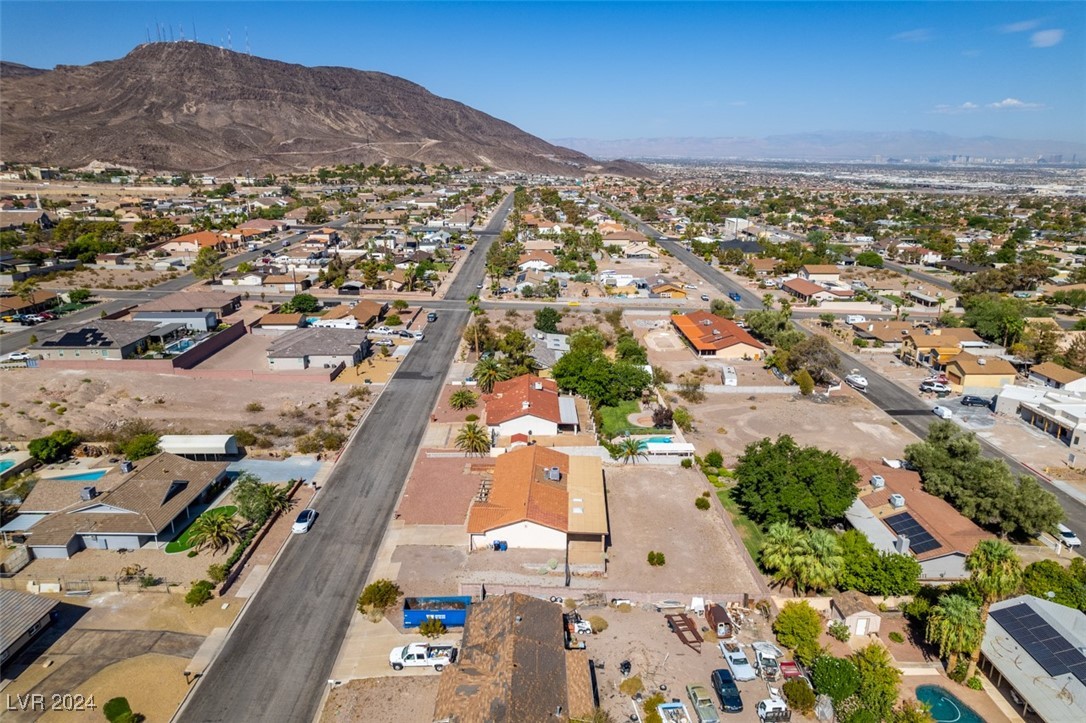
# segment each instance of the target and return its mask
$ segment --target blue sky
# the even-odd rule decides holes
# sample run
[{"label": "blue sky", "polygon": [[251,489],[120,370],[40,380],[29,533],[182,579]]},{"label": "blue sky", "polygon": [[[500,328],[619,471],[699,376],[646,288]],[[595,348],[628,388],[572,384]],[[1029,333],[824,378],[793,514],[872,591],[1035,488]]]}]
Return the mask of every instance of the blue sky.
[{"label": "blue sky", "polygon": [[1086,2],[960,2],[570,3],[122,2],[24,2],[0,1],[0,58],[41,68],[119,58],[155,32],[156,21],[191,39],[194,22],[199,40],[220,45],[230,33],[234,50],[245,50],[246,32],[254,55],[308,65],[339,65],[399,75],[546,138],[579,137],[606,139],[675,136],[755,136],[823,130],[933,130],[968,136],[995,135],[1013,138],[1086,141]]}]

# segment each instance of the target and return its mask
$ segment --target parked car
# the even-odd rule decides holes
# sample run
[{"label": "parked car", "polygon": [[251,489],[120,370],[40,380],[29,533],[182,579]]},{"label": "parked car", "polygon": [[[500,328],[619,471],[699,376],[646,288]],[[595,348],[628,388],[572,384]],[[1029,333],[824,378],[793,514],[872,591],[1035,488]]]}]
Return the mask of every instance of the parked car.
[{"label": "parked car", "polygon": [[317,515],[316,511],[308,507],[300,513],[292,527],[292,533],[297,534],[302,534],[308,532],[315,520]]},{"label": "parked car", "polygon": [[409,339],[413,338],[413,332],[406,330],[402,330],[398,332],[398,337]]},{"label": "parked car", "polygon": [[854,373],[846,376],[844,380],[846,384],[860,391],[866,391],[868,384],[868,380],[863,375]]},{"label": "parked car", "polygon": [[784,699],[772,694],[771,697],[763,700],[758,703],[756,707],[756,712],[761,723],[783,723],[791,720],[791,711]]},{"label": "parked car", "polygon": [[457,649],[449,645],[432,645],[425,643],[414,643],[392,649],[389,655],[390,666],[395,670],[401,670],[405,667],[430,667],[439,672],[447,665],[455,662],[457,657]]},{"label": "parked car", "polygon": [[700,298],[701,298],[702,301],[706,301],[706,302],[710,301],[710,298],[708,294],[702,294]]},{"label": "parked car", "polygon": [[54,312],[41,312],[37,315],[46,320],[54,320],[58,318],[58,317]]},{"label": "parked car", "polygon": [[732,300],[739,303],[742,299],[741,295],[737,292],[728,292],[728,297]]},{"label": "parked car", "polygon": [[718,669],[711,673],[711,684],[719,699],[721,708],[725,712],[740,712],[744,709],[741,694],[730,670]]},{"label": "parked car", "polygon": [[429,312],[426,318],[428,323],[429,322],[433,322],[437,321],[438,315],[434,312]]},{"label": "parked car", "polygon": [[390,327],[386,326],[379,326],[374,328],[371,333],[382,335],[391,335],[395,333]]},{"label": "parked car", "polygon": [[412,337],[415,341],[419,341],[423,340],[424,336],[424,333],[420,331],[417,331],[413,332]]},{"label": "parked car", "polygon": [[6,356],[6,360],[11,361],[24,361],[30,359],[30,355],[26,352],[13,352]]},{"label": "parked car", "polygon": [[936,405],[932,410],[934,414],[942,419],[948,419],[952,418],[953,414],[952,410],[946,407],[940,405]]},{"label": "parked car", "polygon": [[926,392],[943,393],[951,391],[950,388],[947,384],[935,381],[930,381],[924,380],[919,386],[920,392]]},{"label": "parked car", "polygon": [[734,680],[739,681],[748,681],[756,679],[757,675],[741,645],[721,642],[719,645],[721,652],[733,676]]},{"label": "parked car", "polygon": [[1060,538],[1064,545],[1070,548],[1074,547],[1078,547],[1082,545],[1080,538],[1068,527],[1061,523],[1056,526],[1060,535]]},{"label": "parked car", "polygon": [[686,686],[686,690],[699,723],[719,723],[720,719],[717,714],[716,709],[708,690],[701,685],[695,684]]},{"label": "parked car", "polygon": [[391,347],[395,346],[395,342],[389,338],[380,338],[382,339],[376,339],[371,343],[375,346]]},{"label": "parked car", "polygon": [[991,400],[986,398],[973,395],[966,395],[962,397],[961,402],[962,406],[973,407],[989,407],[991,403]]}]

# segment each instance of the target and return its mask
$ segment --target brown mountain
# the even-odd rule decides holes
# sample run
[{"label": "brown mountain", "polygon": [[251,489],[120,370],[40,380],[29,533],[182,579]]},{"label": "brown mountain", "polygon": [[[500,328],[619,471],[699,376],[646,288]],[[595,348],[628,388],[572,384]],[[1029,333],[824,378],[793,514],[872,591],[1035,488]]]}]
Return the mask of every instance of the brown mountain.
[{"label": "brown mountain", "polygon": [[0,71],[0,158],[10,162],[33,162],[76,168],[98,159],[148,169],[211,172],[306,170],[319,165],[423,162],[570,175],[598,172],[645,175],[644,167],[620,161],[604,165],[579,152],[549,144],[509,124],[455,101],[441,98],[400,77],[339,67],[307,67],[254,57],[194,42],[143,44],[119,60],[41,71],[5,62]]}]

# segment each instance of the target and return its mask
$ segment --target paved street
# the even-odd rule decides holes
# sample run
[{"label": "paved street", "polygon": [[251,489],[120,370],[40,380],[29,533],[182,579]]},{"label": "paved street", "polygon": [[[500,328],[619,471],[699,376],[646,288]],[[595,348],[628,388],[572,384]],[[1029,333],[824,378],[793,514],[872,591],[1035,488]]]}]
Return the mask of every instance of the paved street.
[{"label": "paved street", "polygon": [[[320,514],[311,532],[291,540],[220,653],[176,719],[201,723],[213,721],[311,721],[315,716],[328,676],[365,582],[452,359],[469,312],[465,308],[446,312],[427,328],[426,340],[416,344],[344,453],[314,505]],[[450,295],[464,300],[481,280],[486,251],[512,206],[511,195],[500,207],[486,233],[480,234],[475,252],[450,289]]]}]

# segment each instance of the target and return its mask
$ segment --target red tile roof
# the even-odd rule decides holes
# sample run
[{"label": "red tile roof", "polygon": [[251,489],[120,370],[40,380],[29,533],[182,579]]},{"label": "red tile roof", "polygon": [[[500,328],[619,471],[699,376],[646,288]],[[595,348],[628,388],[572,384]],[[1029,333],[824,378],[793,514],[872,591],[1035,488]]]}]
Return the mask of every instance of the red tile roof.
[{"label": "red tile roof", "polygon": [[524,416],[531,415],[557,424],[561,422],[558,388],[554,381],[533,375],[523,375],[506,381],[495,383],[492,394],[485,396],[486,416],[487,426],[494,426]]},{"label": "red tile roof", "polygon": [[[467,527],[468,534],[478,534],[521,521],[529,521],[563,532],[568,531],[568,497],[566,483],[569,473],[569,456],[551,449],[537,446],[527,446],[505,453],[497,458],[493,484],[487,501],[474,504],[469,513]],[[546,480],[544,470],[552,467],[559,468],[562,479],[558,481]]]},{"label": "red tile roof", "polygon": [[764,346],[734,322],[704,311],[695,311],[684,315],[675,315],[671,317],[674,326],[698,351],[725,349],[738,344],[746,344],[761,351]]}]

